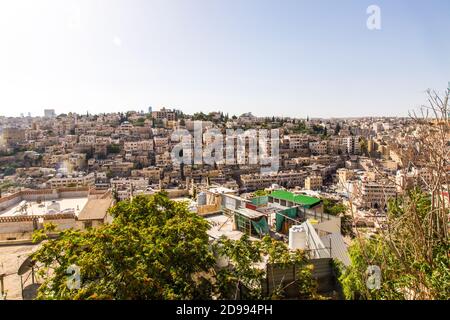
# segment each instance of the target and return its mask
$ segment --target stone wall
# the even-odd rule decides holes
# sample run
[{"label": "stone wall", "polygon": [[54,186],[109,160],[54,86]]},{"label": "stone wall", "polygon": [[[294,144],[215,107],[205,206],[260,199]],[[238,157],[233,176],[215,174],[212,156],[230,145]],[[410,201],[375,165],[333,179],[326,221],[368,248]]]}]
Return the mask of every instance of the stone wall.
[{"label": "stone wall", "polygon": [[168,197],[172,199],[175,198],[177,198],[184,197],[189,195],[189,191],[186,189],[165,189],[164,192],[165,190],[168,194]]},{"label": "stone wall", "polygon": [[29,201],[45,201],[56,200],[62,198],[74,198],[87,197],[90,193],[88,186],[83,188],[67,188],[53,189],[31,190],[23,190],[18,192],[11,195],[0,198],[0,211],[4,210],[24,200]]},{"label": "stone wall", "polygon": [[76,218],[75,214],[67,213],[65,214],[54,214],[42,216],[14,216],[0,217],[0,234],[4,235],[3,238],[8,237],[14,237],[7,235],[18,234],[27,234],[26,238],[31,238],[31,233],[36,229],[42,228],[44,223],[51,223],[55,224],[58,230],[63,230],[76,227]]}]

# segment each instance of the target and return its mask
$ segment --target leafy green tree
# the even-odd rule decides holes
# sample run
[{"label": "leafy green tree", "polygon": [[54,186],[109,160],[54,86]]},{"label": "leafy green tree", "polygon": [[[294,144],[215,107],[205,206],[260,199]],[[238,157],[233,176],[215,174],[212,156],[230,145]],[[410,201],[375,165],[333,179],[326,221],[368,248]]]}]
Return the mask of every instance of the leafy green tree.
[{"label": "leafy green tree", "polygon": [[[40,267],[39,274],[43,281],[38,293],[38,299],[229,299],[236,298],[240,288],[245,287],[245,298],[260,299],[279,299],[284,297],[285,283],[276,284],[275,288],[271,293],[267,293],[263,285],[266,276],[265,262],[283,267],[295,265],[298,271],[296,283],[299,299],[312,299],[321,298],[316,292],[316,283],[312,276],[312,267],[303,251],[290,251],[285,243],[266,237],[261,241],[252,241],[245,234],[240,240],[220,239],[211,245],[207,232],[209,225],[205,219],[189,211],[186,203],[171,201],[164,192],[149,196],[138,195],[131,200],[118,202],[109,212],[114,218],[111,224],[85,230],[67,230],[60,232],[58,238],[51,240],[48,235],[55,232],[55,225],[46,225],[44,229],[36,231],[33,237],[33,241],[44,241],[39,250],[33,254],[33,258]],[[79,288],[71,289],[67,286],[68,268],[75,265],[80,269],[81,283]],[[216,267],[217,256],[224,257],[230,261],[229,266],[224,268]]]},{"label": "leafy green tree", "polygon": [[351,216],[346,214],[348,209],[343,203],[327,198],[322,199],[324,209],[324,213],[330,214],[336,216],[341,216],[341,235],[352,237],[351,238],[355,237],[353,230],[352,224],[353,220]]},{"label": "leafy green tree", "polygon": [[334,134],[337,135],[338,135],[341,129],[341,127],[339,123],[336,124],[338,125],[336,125]]},{"label": "leafy green tree", "polygon": [[117,144],[111,144],[107,146],[107,150],[108,154],[117,154],[121,152],[121,146]]},{"label": "leafy green tree", "polygon": [[[119,202],[110,211],[114,218],[111,224],[82,231],[70,230],[62,231],[57,239],[49,241],[47,237],[48,229],[38,231],[34,236],[35,241],[46,240],[34,255],[34,259],[43,266],[39,272],[45,279],[38,293],[38,299],[193,299],[210,297],[210,283],[203,275],[207,273],[215,261],[209,245],[209,238],[207,234],[208,224],[206,220],[189,211],[186,204],[172,201],[163,193],[150,196],[136,196],[132,200]],[[80,268],[81,276],[81,288],[69,290],[66,283],[67,276],[66,269],[74,264]]]},{"label": "leafy green tree", "polygon": [[289,250],[285,243],[273,239],[268,236],[264,237],[261,241],[253,241],[249,239],[248,235],[244,235],[240,240],[232,240],[224,238],[219,239],[215,246],[215,250],[218,255],[229,259],[230,267],[218,270],[216,277],[217,294],[219,298],[232,299],[238,297],[239,288],[245,287],[246,296],[240,298],[253,299],[280,299],[284,297],[284,290],[283,283],[275,284],[275,290],[270,293],[265,292],[263,282],[267,276],[265,267],[261,268],[261,262],[265,261],[270,264],[276,264],[282,268],[289,266],[296,265],[298,271],[296,284],[298,288],[298,297],[301,299],[316,299],[322,297],[316,292],[317,285],[312,276],[312,265],[309,264],[304,252],[300,250],[293,252]]},{"label": "leafy green tree", "polygon": [[333,199],[324,198],[323,201],[324,213],[330,214],[336,216],[343,214],[347,211],[347,207],[344,204],[337,201],[331,200]]},{"label": "leafy green tree", "polygon": [[302,121],[300,120],[297,125],[298,126],[293,129],[294,134],[295,133],[303,133],[307,134],[312,133],[307,127],[305,121]]},{"label": "leafy green tree", "polygon": [[368,141],[365,139],[361,137],[358,142],[360,147],[361,153],[367,156],[369,156],[370,155],[368,149]]},{"label": "leafy green tree", "polygon": [[353,230],[353,220],[352,216],[347,214],[343,214],[342,216],[341,214],[341,234],[344,236],[348,236],[352,238],[356,237],[355,236],[355,232]]},{"label": "leafy green tree", "polygon": [[193,118],[194,121],[207,121],[208,119],[208,115],[204,114],[206,113],[200,112],[198,113],[194,113]]},{"label": "leafy green tree", "polygon": [[143,127],[145,124],[145,120],[146,120],[143,116],[142,118],[138,118],[137,120],[133,122],[133,125],[136,126]]},{"label": "leafy green tree", "polygon": [[112,197],[112,198],[117,204],[120,200],[119,195],[117,189],[118,188],[113,188],[112,193],[111,191]]},{"label": "leafy green tree", "polygon": [[265,196],[269,195],[269,192],[265,190],[258,190],[254,192],[254,194],[256,197]]},{"label": "leafy green tree", "polygon": [[9,165],[4,168],[4,172],[3,172],[5,176],[10,176],[15,174],[16,170],[15,166],[11,165]]}]

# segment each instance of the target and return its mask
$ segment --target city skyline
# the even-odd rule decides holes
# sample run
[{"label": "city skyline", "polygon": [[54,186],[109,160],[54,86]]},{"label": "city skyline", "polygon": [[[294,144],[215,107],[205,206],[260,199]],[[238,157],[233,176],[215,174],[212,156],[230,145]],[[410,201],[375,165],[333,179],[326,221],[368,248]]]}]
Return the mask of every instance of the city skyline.
[{"label": "city skyline", "polygon": [[[235,116],[238,119],[243,116],[250,115],[257,119],[272,118],[278,119],[313,120],[325,120],[323,121],[340,120],[344,121],[347,120],[374,119],[411,119],[411,115],[399,116],[376,116],[364,115],[360,116],[324,117],[315,117],[307,115],[301,116],[281,116],[276,114],[263,116],[253,114],[252,112],[244,112],[236,114],[232,114],[225,111],[216,110],[206,113],[200,110],[192,113],[186,113],[181,110],[168,107],[163,107],[159,108],[154,108],[152,112],[164,110],[169,110],[179,112],[188,117],[193,117],[197,114],[203,113],[206,116],[214,114],[222,114],[231,118]],[[55,109],[43,109],[39,114],[21,113],[17,115],[6,115],[0,114],[0,117],[13,119],[16,118],[56,118],[62,116],[76,115],[82,117],[89,117],[94,116],[123,114],[138,115],[147,115],[151,114],[148,110],[135,108],[137,109],[124,108],[123,110],[107,112],[89,112],[89,109],[85,112],[59,112]],[[46,111],[50,111],[54,113],[51,117],[46,115]],[[208,121],[206,120],[192,120],[197,122]]]},{"label": "city skyline", "polygon": [[[0,86],[5,89],[0,96],[1,114],[9,117],[24,114],[41,115],[44,109],[53,108],[59,113],[98,113],[134,110],[147,110],[148,106],[180,109],[187,113],[221,111],[238,115],[248,111],[257,116],[316,117],[407,116],[409,111],[425,103],[424,91],[429,88],[443,91],[450,75],[449,43],[443,40],[450,25],[445,16],[450,7],[447,1],[432,1],[433,5],[416,1],[357,1],[338,3],[330,1],[311,3],[304,1],[285,1],[280,5],[272,1],[225,2],[221,1],[134,1],[132,7],[126,1],[71,1],[69,5],[50,0],[36,2],[21,0],[13,2],[5,2],[0,5],[0,35],[6,50],[0,50]],[[367,29],[367,8],[374,3],[381,9],[381,30]]]}]

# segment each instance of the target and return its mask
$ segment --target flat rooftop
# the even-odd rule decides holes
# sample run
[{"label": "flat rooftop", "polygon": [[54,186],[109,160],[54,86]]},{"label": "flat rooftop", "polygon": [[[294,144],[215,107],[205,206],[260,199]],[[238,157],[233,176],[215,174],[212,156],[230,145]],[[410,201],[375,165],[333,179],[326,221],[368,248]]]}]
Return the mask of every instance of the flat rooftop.
[{"label": "flat rooftop", "polygon": [[277,203],[269,203],[265,206],[262,206],[257,208],[256,210],[259,212],[266,214],[268,214],[282,211],[291,208],[289,207],[283,206]]},{"label": "flat rooftop", "polygon": [[111,206],[113,202],[113,198],[109,198],[105,199],[91,199],[87,201],[87,203],[79,214],[77,212],[78,220],[102,220],[107,216],[108,210]]},{"label": "flat rooftop", "polygon": [[221,194],[236,193],[237,191],[235,190],[223,187],[214,187],[207,190],[210,191],[208,192],[215,194]]},{"label": "flat rooftop", "polygon": [[232,211],[246,217],[250,219],[257,219],[265,216],[264,214],[258,211],[249,209],[247,208],[239,208]]},{"label": "flat rooftop", "polygon": [[[59,199],[52,201],[43,201],[39,203],[35,201],[31,201],[23,200],[0,212],[0,217],[13,216],[40,215],[44,215],[50,213],[58,213],[73,212],[77,215],[82,211],[88,201],[88,197],[82,197],[80,198],[65,198]],[[59,211],[54,209],[59,205]]]},{"label": "flat rooftop", "polygon": [[242,237],[243,233],[237,230],[233,230],[233,218],[220,214],[215,214],[217,215],[212,215],[204,218],[210,223],[210,228],[207,232],[210,237],[217,239],[223,236],[229,239],[234,240],[238,240]]}]

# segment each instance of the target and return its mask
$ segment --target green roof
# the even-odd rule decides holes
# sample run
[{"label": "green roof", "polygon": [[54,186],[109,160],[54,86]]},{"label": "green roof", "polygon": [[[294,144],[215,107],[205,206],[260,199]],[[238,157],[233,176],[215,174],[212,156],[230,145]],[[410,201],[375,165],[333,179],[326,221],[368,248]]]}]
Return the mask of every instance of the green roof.
[{"label": "green roof", "polygon": [[277,199],[289,201],[309,208],[314,206],[320,203],[321,201],[320,199],[308,196],[302,195],[296,195],[290,192],[282,190],[276,190],[271,193],[270,196]]}]

